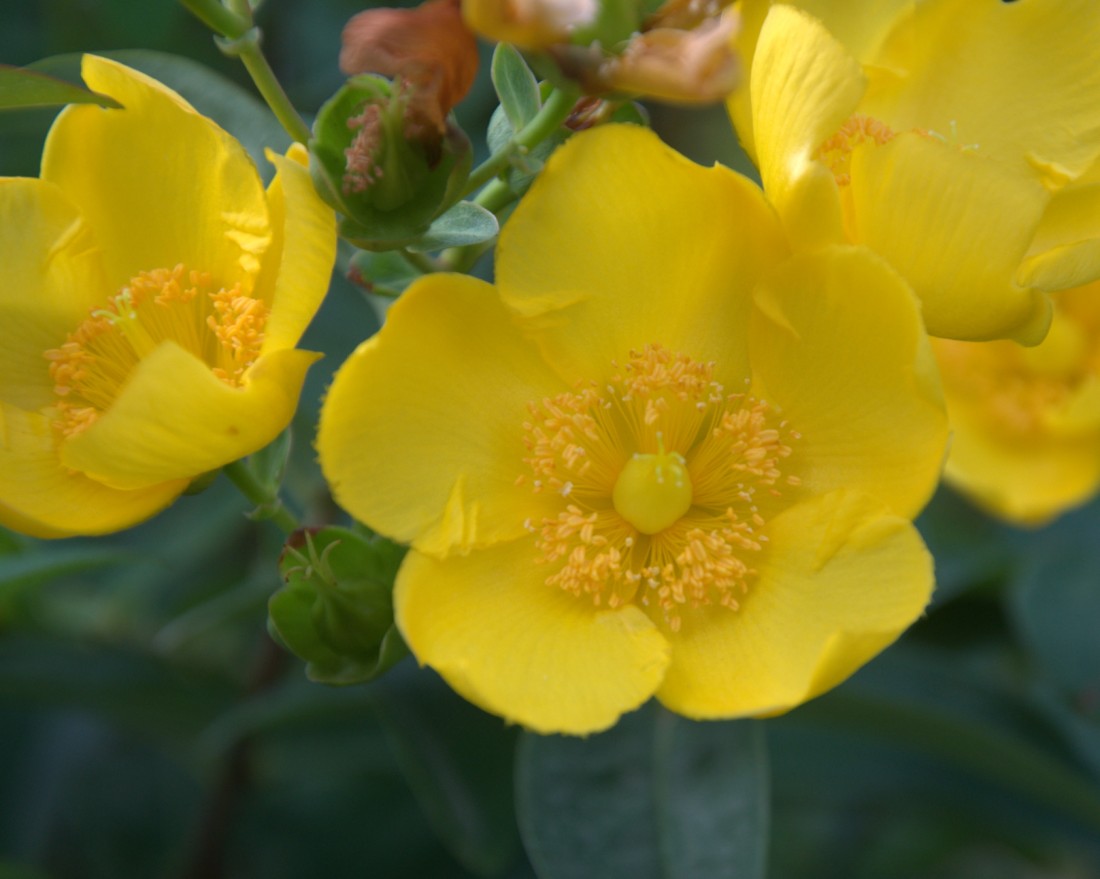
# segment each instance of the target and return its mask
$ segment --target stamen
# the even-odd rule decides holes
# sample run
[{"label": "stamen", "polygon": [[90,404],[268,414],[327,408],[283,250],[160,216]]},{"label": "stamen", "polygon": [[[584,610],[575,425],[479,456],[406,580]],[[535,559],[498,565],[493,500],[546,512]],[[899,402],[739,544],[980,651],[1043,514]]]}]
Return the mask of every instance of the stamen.
[{"label": "stamen", "polygon": [[238,387],[245,371],[259,355],[268,312],[266,304],[242,293],[237,284],[230,288],[218,288],[208,273],[188,270],[179,264],[173,269],[158,269],[136,275],[125,288],[107,301],[105,308],[94,309],[59,347],[44,352],[57,399],[53,425],[63,437],[73,437],[89,427],[109,408],[138,364],[163,342],[171,340],[207,363],[218,379]]},{"label": "stamen", "polygon": [[864,115],[856,114],[849,118],[840,129],[819,147],[817,155],[831,170],[838,186],[848,186],[851,181],[850,170],[852,153],[857,147],[865,144],[882,145],[888,142],[895,136],[895,132],[879,120]]},{"label": "stamen", "polygon": [[[796,435],[787,422],[778,420],[768,404],[744,393],[728,394],[714,378],[715,364],[699,362],[654,344],[632,354],[624,367],[614,365],[610,382],[583,384],[573,392],[529,404],[530,417],[524,424],[533,492],[553,491],[562,498],[563,509],[534,526],[530,519],[523,524],[536,528],[537,563],[548,566],[547,585],[587,598],[597,607],[617,607],[634,600],[675,631],[682,626],[684,609],[714,605],[737,611],[757,573],[754,559],[764,551],[766,518],[786,492],[798,489],[798,475],[786,472]],[[624,479],[631,495],[629,504],[622,497]]]}]

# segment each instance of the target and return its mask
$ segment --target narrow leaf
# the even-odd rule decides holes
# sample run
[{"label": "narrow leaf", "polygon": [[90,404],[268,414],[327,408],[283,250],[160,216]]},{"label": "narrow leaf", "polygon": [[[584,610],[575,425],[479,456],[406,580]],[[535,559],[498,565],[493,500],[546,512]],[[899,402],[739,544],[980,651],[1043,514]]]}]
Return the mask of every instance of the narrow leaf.
[{"label": "narrow leaf", "polygon": [[92,91],[80,85],[37,72],[0,64],[0,109],[59,106],[74,103],[90,103],[109,108],[118,108],[122,105],[110,97]]}]

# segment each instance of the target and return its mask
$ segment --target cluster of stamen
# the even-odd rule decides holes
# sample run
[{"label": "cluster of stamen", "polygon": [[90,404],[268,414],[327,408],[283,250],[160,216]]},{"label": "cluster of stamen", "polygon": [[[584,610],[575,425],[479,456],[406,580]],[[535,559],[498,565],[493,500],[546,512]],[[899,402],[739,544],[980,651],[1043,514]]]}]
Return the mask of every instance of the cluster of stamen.
[{"label": "cluster of stamen", "polygon": [[1066,404],[1089,374],[1100,374],[1100,352],[1089,350],[1068,367],[1054,372],[1035,369],[1028,361],[1028,355],[1039,349],[1025,349],[1009,341],[985,342],[965,342],[937,339],[935,345],[946,388],[975,407],[1005,435],[1017,438],[1035,437],[1044,433],[1051,415]]},{"label": "cluster of stamen", "polygon": [[[731,393],[714,379],[715,366],[652,344],[634,353],[605,385],[588,384],[570,392],[529,404],[530,418],[524,425],[530,472],[517,480],[539,493],[555,493],[562,498],[558,514],[526,525],[535,535],[538,562],[548,568],[546,583],[610,609],[634,601],[659,616],[674,631],[682,627],[684,610],[715,605],[736,610],[756,577],[756,563],[767,542],[766,516],[777,508],[783,489],[799,485],[798,477],[783,472],[797,436],[767,403],[743,392]],[[685,513],[674,512],[668,526],[647,534],[615,503],[616,485],[633,459],[662,456],[675,463],[690,486],[691,502]]]},{"label": "cluster of stamen", "polygon": [[848,186],[851,181],[851,153],[858,147],[865,144],[882,145],[892,140],[896,133],[883,122],[868,116],[857,114],[850,117],[838,130],[818,148],[817,157],[827,165],[833,174],[838,186]]},{"label": "cluster of stamen", "polygon": [[383,176],[383,168],[376,163],[377,152],[382,148],[384,137],[383,107],[376,103],[367,103],[359,114],[348,119],[348,127],[356,132],[351,144],[345,151],[346,168],[342,183],[344,194],[360,193],[365,191]]},{"label": "cluster of stamen", "polygon": [[241,292],[239,284],[228,288],[218,287],[208,273],[192,271],[179,264],[174,269],[158,269],[136,275],[121,292],[109,299],[105,308],[93,310],[60,347],[44,352],[56,396],[54,426],[64,437],[73,437],[89,427],[108,409],[139,362],[165,340],[171,340],[209,364],[214,375],[231,386],[239,386],[245,371],[259,356],[269,309],[262,301]]}]

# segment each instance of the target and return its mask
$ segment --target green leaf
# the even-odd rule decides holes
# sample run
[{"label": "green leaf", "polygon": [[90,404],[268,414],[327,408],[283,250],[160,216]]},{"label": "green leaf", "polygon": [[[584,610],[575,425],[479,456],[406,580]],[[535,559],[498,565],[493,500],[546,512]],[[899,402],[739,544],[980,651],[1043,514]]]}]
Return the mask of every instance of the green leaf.
[{"label": "green leaf", "polygon": [[97,546],[77,546],[49,545],[47,549],[0,557],[0,619],[5,615],[5,605],[23,592],[55,578],[117,565],[135,558],[133,553]]},{"label": "green leaf", "polygon": [[533,864],[541,879],[568,879],[598,876],[604,879],[687,879],[700,876],[716,879],[763,879],[767,844],[768,774],[761,723],[750,721],[696,723],[651,706],[623,718],[611,731],[585,739],[525,734],[517,757],[517,809],[520,831]]},{"label": "green leaf", "polygon": [[498,106],[493,110],[487,130],[486,140],[489,152],[494,155],[510,147],[510,142],[516,131],[509,119],[502,106]]},{"label": "green leaf", "polygon": [[1100,550],[1096,538],[1100,524],[1100,506],[1093,504],[1066,517],[1044,531],[1032,536],[1032,551],[1025,556],[1012,582],[1009,607],[1015,625],[1047,674],[1064,690],[1096,692],[1100,685],[1100,638],[1097,633],[1100,616],[1100,585],[1096,573],[1100,565]]},{"label": "green leaf", "polygon": [[94,92],[82,86],[32,70],[0,64],[0,109],[57,106],[76,103],[89,103],[108,108],[118,108],[123,106],[108,96]]},{"label": "green leaf", "polygon": [[449,247],[466,246],[490,240],[499,233],[499,223],[493,213],[472,202],[459,202],[434,221],[425,234],[416,241],[408,245],[409,250],[420,252],[434,251]]},{"label": "green leaf", "polygon": [[519,131],[537,115],[542,103],[538,84],[534,75],[518,51],[508,43],[499,43],[494,52],[491,64],[491,78],[503,109],[514,131]]},{"label": "green leaf", "polygon": [[196,734],[231,704],[235,696],[233,688],[213,677],[189,673],[157,657],[128,648],[99,645],[77,645],[65,639],[20,636],[9,633],[0,641],[0,694],[8,705],[20,704],[83,709],[126,728],[188,746]]},{"label": "green leaf", "polygon": [[756,722],[697,723],[663,711],[657,717],[656,752],[657,817],[670,876],[742,879],[764,878],[767,852],[769,804],[768,764],[762,725]]},{"label": "green leaf", "polygon": [[515,859],[519,849],[513,802],[513,773],[516,730],[497,718],[475,709],[448,689],[435,675],[406,666],[404,674],[397,672],[366,689],[408,783],[434,830],[453,856],[468,869],[483,876],[499,876]]},{"label": "green leaf", "polygon": [[950,488],[941,487],[915,522],[935,560],[936,585],[934,600],[939,605],[973,588],[1003,578],[1011,566],[1019,541],[1016,533],[978,510]]}]

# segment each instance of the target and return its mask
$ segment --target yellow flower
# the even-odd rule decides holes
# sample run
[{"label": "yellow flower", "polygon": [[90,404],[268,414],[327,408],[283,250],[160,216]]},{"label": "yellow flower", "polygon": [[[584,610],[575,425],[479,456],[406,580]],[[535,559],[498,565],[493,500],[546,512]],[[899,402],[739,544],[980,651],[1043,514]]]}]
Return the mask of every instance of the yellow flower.
[{"label": "yellow flower", "polygon": [[415,655],[474,703],[537,730],[582,733],[603,729],[653,695],[673,710],[697,718],[779,713],[835,685],[897,637],[924,609],[932,584],[930,559],[910,521],[938,480],[947,427],[933,361],[912,293],[882,261],[861,250],[840,247],[789,260],[777,220],[756,185],[726,169],[694,166],[639,127],[610,125],[579,134],[556,153],[502,232],[494,287],[470,277],[433,274],[413,285],[391,309],[386,326],[341,366],[323,408],[318,443],[321,465],[340,504],[374,529],[412,545],[398,576],[394,594],[397,624]]},{"label": "yellow flower", "polygon": [[808,248],[835,241],[861,242],[885,257],[917,290],[930,334],[959,339],[1013,338],[1030,345],[1042,339],[1051,317],[1048,293],[1100,278],[1100,113],[1100,6],[1089,0],[1029,0],[1025,2],[818,0],[771,6],[768,0],[745,0],[742,55],[750,60],[749,88],[731,100],[730,107],[743,141],[758,162],[765,188],[782,215],[794,246]]},{"label": "yellow flower", "polygon": [[1043,344],[1027,349],[1009,341],[979,343],[935,340],[934,348],[940,365],[954,436],[946,467],[946,480],[993,513],[1018,524],[1038,525],[1093,496],[1100,485],[1100,282],[1058,294],[1050,332]]},{"label": "yellow flower", "polygon": [[105,533],[130,526],[164,508],[197,476],[267,445],[286,425],[294,412],[305,372],[318,355],[294,347],[326,292],[335,250],[335,218],[313,193],[302,149],[269,157],[279,172],[265,193],[255,168],[240,144],[162,85],[113,61],[86,55],[82,72],[89,87],[116,98],[126,109],[106,110],[87,105],[69,107],[57,117],[45,145],[40,179],[0,178],[0,524],[42,537]]}]

